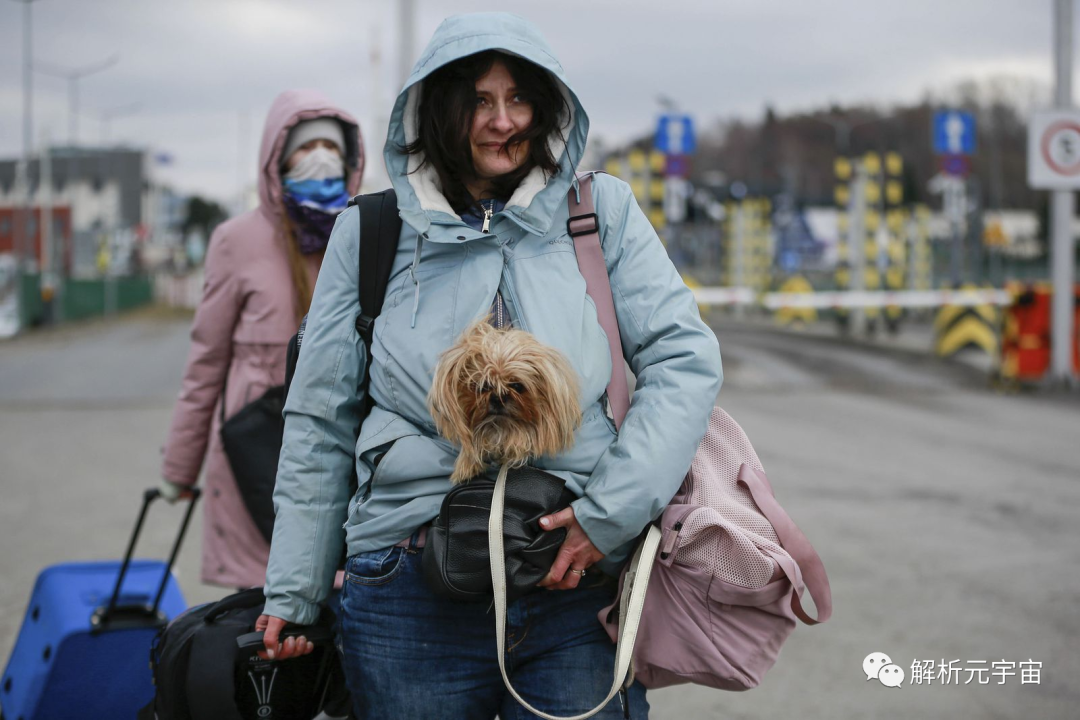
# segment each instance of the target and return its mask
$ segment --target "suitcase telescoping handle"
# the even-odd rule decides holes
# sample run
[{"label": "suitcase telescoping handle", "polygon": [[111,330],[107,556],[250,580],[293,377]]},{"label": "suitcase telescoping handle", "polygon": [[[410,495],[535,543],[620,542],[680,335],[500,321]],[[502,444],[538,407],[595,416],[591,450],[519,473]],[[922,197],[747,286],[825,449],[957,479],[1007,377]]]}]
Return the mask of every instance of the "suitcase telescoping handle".
[{"label": "suitcase telescoping handle", "polygon": [[[158,488],[149,488],[144,492],[142,506],[130,538],[117,580],[108,604],[103,611],[96,612],[91,621],[95,627],[104,627],[113,617],[117,610],[117,603],[126,574],[148,510],[152,502],[162,496]],[[172,568],[177,557],[197,501],[201,495],[201,489],[193,487],[187,490],[181,497],[190,500],[172,548],[161,581],[152,606],[140,614],[144,617],[155,618],[168,583]]]}]

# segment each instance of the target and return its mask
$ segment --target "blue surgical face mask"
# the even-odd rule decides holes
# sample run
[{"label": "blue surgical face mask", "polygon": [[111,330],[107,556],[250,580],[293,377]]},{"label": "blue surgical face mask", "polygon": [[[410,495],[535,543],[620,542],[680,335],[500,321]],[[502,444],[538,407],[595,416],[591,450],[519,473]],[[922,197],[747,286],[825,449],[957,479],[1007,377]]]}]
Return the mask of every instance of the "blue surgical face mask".
[{"label": "blue surgical face mask", "polygon": [[336,152],[325,147],[317,147],[309,152],[290,170],[284,174],[283,179],[300,181],[309,180],[322,180],[344,177],[344,162],[342,157]]}]

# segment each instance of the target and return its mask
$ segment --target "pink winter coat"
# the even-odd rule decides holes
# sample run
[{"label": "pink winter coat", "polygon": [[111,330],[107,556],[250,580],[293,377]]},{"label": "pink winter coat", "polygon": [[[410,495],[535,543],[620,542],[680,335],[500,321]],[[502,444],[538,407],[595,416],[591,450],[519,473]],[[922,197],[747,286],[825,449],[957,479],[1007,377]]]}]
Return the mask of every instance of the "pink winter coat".
[{"label": "pink winter coat", "polygon": [[[286,347],[298,324],[294,306],[294,292],[280,219],[283,209],[279,165],[288,131],[302,120],[326,116],[338,118],[345,126],[347,185],[350,194],[358,193],[364,164],[363,146],[357,121],[316,90],[291,90],[278,95],[270,108],[262,138],[259,162],[260,207],[221,224],[212,235],[206,257],[204,293],[191,330],[192,343],[164,452],[163,478],[179,484],[195,485],[205,458],[204,518],[201,574],[203,582],[232,587],[262,587],[270,548],[252,521],[240,497],[221,444],[219,405],[227,377],[226,416],[232,415],[272,386],[284,383]],[[321,253],[305,257],[313,283],[322,257]]]}]

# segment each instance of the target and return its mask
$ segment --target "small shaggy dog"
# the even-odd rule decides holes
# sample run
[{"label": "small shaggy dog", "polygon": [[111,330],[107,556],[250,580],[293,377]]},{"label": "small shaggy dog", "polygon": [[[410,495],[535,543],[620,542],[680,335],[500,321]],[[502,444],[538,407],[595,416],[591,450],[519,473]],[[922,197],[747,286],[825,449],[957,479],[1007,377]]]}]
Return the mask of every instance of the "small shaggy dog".
[{"label": "small shaggy dog", "polygon": [[453,346],[443,353],[437,365],[428,399],[428,406],[440,435],[462,448],[450,479],[456,484],[478,475],[491,463],[513,467],[524,466],[531,457],[556,454],[573,445],[575,432],[581,421],[576,373],[560,352],[537,341],[530,333],[513,328],[497,329],[484,319],[470,325]]}]

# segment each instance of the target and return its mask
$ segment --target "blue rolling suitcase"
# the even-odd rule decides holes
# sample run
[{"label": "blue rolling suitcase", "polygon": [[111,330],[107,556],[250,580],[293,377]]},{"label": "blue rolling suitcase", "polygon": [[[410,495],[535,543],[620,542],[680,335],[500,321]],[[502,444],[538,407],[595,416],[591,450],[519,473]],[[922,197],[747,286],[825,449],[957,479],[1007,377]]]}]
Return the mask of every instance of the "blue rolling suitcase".
[{"label": "blue rolling suitcase", "polygon": [[130,559],[151,502],[160,496],[157,489],[146,490],[146,494],[123,560],[59,564],[46,569],[38,576],[16,644],[0,682],[0,720],[133,720],[138,710],[153,698],[154,690],[149,662],[151,644],[159,629],[187,607],[172,570],[200,491],[194,488],[168,561]]}]

